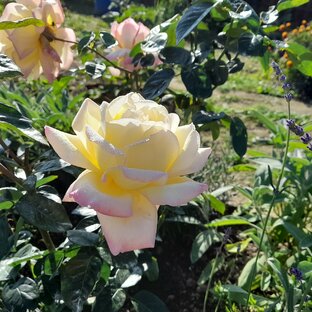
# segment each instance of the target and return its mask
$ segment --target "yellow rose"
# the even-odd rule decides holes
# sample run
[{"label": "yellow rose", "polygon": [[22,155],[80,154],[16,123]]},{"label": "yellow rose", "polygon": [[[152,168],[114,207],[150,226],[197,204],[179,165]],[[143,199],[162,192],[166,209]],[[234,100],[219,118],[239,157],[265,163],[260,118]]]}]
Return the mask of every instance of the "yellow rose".
[{"label": "yellow rose", "polygon": [[75,135],[68,134],[47,126],[45,132],[49,142],[61,158],[73,165],[86,169],[69,188],[63,201],[73,201],[83,206],[87,206],[96,210],[104,234],[112,254],[143,248],[154,247],[157,224],[157,210],[160,205],[170,205],[175,206],[184,204],[207,189],[206,184],[196,182],[183,176],[201,170],[211,152],[211,148],[200,148],[200,137],[193,124],[183,126],[179,126],[180,121],[178,115],[173,113],[169,114],[166,108],[135,93],[131,93],[114,99],[111,103],[104,102],[99,106],[90,99],[84,101],[72,124]]},{"label": "yellow rose", "polygon": [[60,69],[69,69],[73,61],[73,53],[70,48],[72,44],[57,40],[54,38],[70,41],[75,41],[76,37],[72,29],[60,27],[64,20],[64,13],[61,4],[59,0],[16,0],[16,2],[12,2],[6,5],[2,14],[0,21],[16,21],[34,17],[43,21],[45,25],[44,27],[38,27],[31,25],[24,27],[14,29],[0,30],[0,53],[3,53],[10,57],[21,69],[25,77],[36,79],[43,73],[50,83],[58,76]]}]

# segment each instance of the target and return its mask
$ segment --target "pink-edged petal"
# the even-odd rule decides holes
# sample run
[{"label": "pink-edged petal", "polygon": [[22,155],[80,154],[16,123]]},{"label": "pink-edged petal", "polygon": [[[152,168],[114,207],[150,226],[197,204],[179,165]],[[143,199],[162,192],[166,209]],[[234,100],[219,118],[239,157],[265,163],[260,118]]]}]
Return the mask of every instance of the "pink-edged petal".
[{"label": "pink-edged petal", "polygon": [[40,49],[40,40],[39,42],[40,35],[34,26],[30,25],[30,26],[19,28],[14,29],[10,34],[9,37],[20,59],[22,59],[26,57],[35,51],[39,49]]},{"label": "pink-edged petal", "polygon": [[150,32],[150,29],[145,26],[145,25],[140,22],[138,24],[138,29],[137,34],[134,41],[133,46],[137,44],[138,43],[142,42],[147,37]]},{"label": "pink-edged petal", "polygon": [[61,4],[59,0],[50,0],[48,1],[43,1],[42,8],[42,18],[46,23],[47,25],[51,26],[55,26],[59,27],[64,21],[64,13]]},{"label": "pink-edged petal", "polygon": [[50,83],[52,83],[58,75],[60,67],[60,63],[54,60],[58,57],[57,52],[52,49],[47,48],[49,49],[44,49],[40,54],[40,61],[44,75]]},{"label": "pink-edged petal", "polygon": [[74,135],[68,134],[48,126],[45,126],[45,134],[49,142],[58,155],[64,160],[73,165],[84,168],[94,169],[94,166],[89,162],[88,158],[88,154],[78,137]]},{"label": "pink-edged petal", "polygon": [[157,225],[157,208],[142,196],[138,196],[133,203],[133,216],[126,218],[111,217],[103,215],[99,213],[97,215],[102,227],[102,231],[112,254],[116,255],[122,252],[133,251],[131,250],[154,247]]},{"label": "pink-edged petal", "polygon": [[101,128],[101,124],[100,120],[101,116],[100,107],[94,102],[90,99],[89,98],[85,99],[80,108],[72,123],[72,127],[76,134],[78,134],[85,131],[85,126],[89,125],[93,127],[97,127],[93,130],[97,131]]},{"label": "pink-edged petal", "polygon": [[195,197],[207,190],[207,184],[197,182],[185,177],[179,177],[168,180],[167,184],[162,186],[149,187],[141,191],[141,192],[152,204],[157,205],[166,205],[177,206],[186,204]]},{"label": "pink-edged petal", "polygon": [[[62,41],[55,40],[51,42],[51,46],[53,47],[60,57],[61,61],[61,68],[65,70],[69,69],[70,67],[73,62],[74,55],[72,50],[71,47],[73,44],[69,43],[62,42]],[[66,40],[75,42],[76,40],[75,34],[73,30],[69,28],[60,28],[55,30],[55,36],[58,38]]]},{"label": "pink-edged petal", "polygon": [[40,4],[42,0],[16,0],[17,3],[22,4],[29,9],[33,9],[40,6]]},{"label": "pink-edged petal", "polygon": [[128,217],[132,215],[132,209],[133,197],[130,193],[126,193],[117,187],[115,183],[111,181],[102,181],[100,173],[87,170],[85,170],[72,184],[66,193],[63,199],[65,201],[76,201],[79,205],[91,208],[102,214],[109,216],[122,217]]},{"label": "pink-edged petal", "polygon": [[[129,147],[127,152],[126,167],[150,170],[162,171],[166,172],[171,166],[177,158],[179,150],[179,144],[175,135],[171,131],[167,131],[161,130],[152,135],[147,139],[133,144]],[[160,148],[164,146],[167,148]]]},{"label": "pink-edged petal", "polygon": [[120,47],[130,49],[132,49],[135,44],[135,39],[138,33],[139,27],[139,26],[132,18],[128,18],[121,23],[120,23],[118,27],[117,28],[116,37],[115,37],[119,43]]},{"label": "pink-edged petal", "polygon": [[125,156],[123,152],[115,147],[114,145],[108,142],[101,136],[90,127],[86,125],[86,136],[91,144],[88,144],[89,148],[89,152],[92,152],[92,156],[96,159],[97,167],[105,171],[109,168],[121,165],[124,161]]},{"label": "pink-edged petal", "polygon": [[120,166],[121,167],[117,167],[110,169],[104,177],[107,176],[112,177],[117,185],[124,189],[130,189],[132,190],[142,188],[148,185],[164,185],[168,177],[167,173],[159,171],[147,170],[137,169],[124,167]]},{"label": "pink-edged petal", "polygon": [[31,11],[24,5],[20,3],[8,3],[5,7],[0,18],[0,22],[3,21],[14,21],[29,17],[32,17]]}]

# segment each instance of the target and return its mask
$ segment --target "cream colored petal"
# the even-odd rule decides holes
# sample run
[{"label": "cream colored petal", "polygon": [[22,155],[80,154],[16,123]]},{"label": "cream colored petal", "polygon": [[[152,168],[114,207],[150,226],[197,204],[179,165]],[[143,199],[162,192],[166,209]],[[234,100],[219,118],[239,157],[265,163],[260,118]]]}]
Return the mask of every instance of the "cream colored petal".
[{"label": "cream colored petal", "polygon": [[16,2],[23,5],[29,9],[31,10],[37,8],[35,7],[39,7],[42,1],[43,0],[16,0]]},{"label": "cream colored petal", "polygon": [[22,59],[26,57],[35,51],[39,49],[40,49],[40,43],[39,39],[41,34],[37,32],[36,27],[35,27],[31,25],[30,26],[19,28],[14,29],[9,36],[9,38],[11,41],[20,59]]},{"label": "cream colored petal", "polygon": [[85,170],[73,183],[68,190],[64,197],[63,201],[76,201],[79,205],[91,208],[102,214],[109,216],[122,217],[127,217],[132,216],[132,209],[133,197],[131,193],[127,193],[120,189],[111,181],[102,181],[100,172]]},{"label": "cream colored petal", "polygon": [[83,133],[85,132],[85,128],[88,124],[89,125],[96,131],[97,131],[101,129],[101,121],[100,123],[101,114],[99,105],[98,105],[90,99],[86,98],[88,99],[85,99],[80,108],[72,123],[72,127],[76,134]]},{"label": "cream colored petal", "polygon": [[115,183],[123,189],[127,189],[131,190],[138,189],[145,187],[149,185],[162,185],[166,183],[168,176],[165,172],[149,170],[136,169],[119,166],[113,168],[107,172],[106,176],[111,177],[115,182]]},{"label": "cream colored petal", "polygon": [[84,148],[81,142],[77,136],[66,133],[50,127],[46,126],[45,129],[45,134],[49,142],[55,151],[59,156],[61,158],[71,164],[79,167],[91,169],[96,168],[88,161],[88,153]]},{"label": "cream colored petal", "polygon": [[179,144],[175,135],[171,132],[162,130],[152,135],[147,139],[129,146],[129,148],[127,152],[126,167],[150,170],[162,171],[166,172],[171,166],[177,158],[179,151]]},{"label": "cream colored petal", "polygon": [[58,28],[64,21],[64,13],[61,4],[59,0],[46,0],[42,2],[42,18],[48,26],[54,26],[56,25]]},{"label": "cream colored petal", "polygon": [[103,215],[99,213],[97,215],[101,224],[103,233],[112,254],[116,255],[120,253],[138,249],[154,247],[157,225],[157,208],[142,196],[138,196],[133,203],[133,216],[126,218],[111,217]]},{"label": "cream colored petal", "polygon": [[27,7],[20,3],[8,3],[5,7],[0,18],[0,22],[3,21],[14,21],[29,17],[32,17],[32,12]]},{"label": "cream colored petal", "polygon": [[92,154],[93,163],[96,163],[96,166],[104,172],[108,169],[112,167],[119,166],[123,164],[125,157],[124,153],[120,150],[119,150],[112,144],[108,142],[90,127],[86,125],[86,136],[90,143],[88,144],[89,148],[89,154]]},{"label": "cream colored petal", "polygon": [[174,134],[177,130],[180,122],[180,117],[175,113],[170,113],[169,116],[169,128]]},{"label": "cream colored petal", "polygon": [[177,206],[186,204],[195,197],[207,190],[207,185],[202,183],[197,182],[185,177],[171,178],[166,185],[160,186],[149,187],[140,191],[152,204],[157,205],[166,205]]},{"label": "cream colored petal", "polygon": [[[43,71],[44,76],[46,77],[50,84],[51,83],[52,83],[58,75],[59,73],[60,67],[60,63],[55,61],[55,59],[51,57],[51,53],[50,53],[47,51],[41,51],[40,56],[40,61]],[[54,50],[52,53],[56,53]]]},{"label": "cream colored petal", "polygon": [[[64,70],[68,70],[73,62],[74,55],[71,47],[73,44],[63,42],[61,41],[55,40],[51,42],[51,46],[55,49],[60,57],[61,61],[60,67]],[[58,28],[60,29],[56,29],[55,34],[56,37],[62,39],[75,42],[76,40],[75,34],[73,30],[68,28]]]}]

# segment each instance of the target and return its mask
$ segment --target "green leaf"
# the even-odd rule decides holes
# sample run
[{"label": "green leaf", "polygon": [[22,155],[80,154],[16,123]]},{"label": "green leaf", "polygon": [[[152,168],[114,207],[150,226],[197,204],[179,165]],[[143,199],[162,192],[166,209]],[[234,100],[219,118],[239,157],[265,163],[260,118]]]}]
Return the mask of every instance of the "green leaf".
[{"label": "green leaf", "polygon": [[289,291],[290,284],[289,283],[287,272],[283,269],[281,264],[278,259],[274,258],[270,258],[266,261],[269,265],[278,276],[281,282],[286,293]]},{"label": "green leaf", "polygon": [[244,156],[247,150],[247,144],[248,138],[247,133],[247,129],[243,122],[240,118],[236,117],[233,117],[231,121],[230,128],[230,132],[232,144],[235,151],[240,157]]},{"label": "green leaf", "polygon": [[162,300],[152,293],[148,291],[144,290],[140,291],[134,295],[131,301],[136,312],[169,312],[169,311],[165,304]]},{"label": "green leaf", "polygon": [[229,72],[228,73],[228,68],[224,61],[220,60],[221,61],[217,61],[213,59],[208,61],[205,66],[206,68],[207,73],[210,77],[211,81],[213,85],[218,86],[223,84],[227,81]]},{"label": "green leaf", "polygon": [[224,258],[222,257],[217,258],[219,259],[212,259],[205,267],[201,273],[199,278],[198,279],[197,284],[199,285],[203,285],[210,279],[212,268],[215,264],[215,272],[218,271],[220,271],[222,267],[224,262]]},{"label": "green leaf", "polygon": [[36,182],[36,183],[35,187],[38,188],[43,185],[47,184],[57,179],[59,177],[56,175],[53,175],[43,178]]},{"label": "green leaf", "polygon": [[201,98],[207,98],[211,96],[212,94],[212,83],[209,75],[207,75],[206,70],[202,67],[193,67],[195,68],[183,67],[181,73],[181,77],[184,84],[186,88],[193,96]]},{"label": "green leaf", "polygon": [[175,217],[170,217],[165,219],[166,222],[177,222],[189,224],[196,225],[201,225],[202,223],[200,221],[193,217],[189,216],[173,216]]},{"label": "green leaf", "polygon": [[50,276],[56,273],[58,273],[58,269],[59,269],[63,261],[65,256],[63,251],[61,250],[57,250],[57,251],[49,253],[44,259],[43,266],[44,272],[45,274]]},{"label": "green leaf", "polygon": [[126,300],[126,294],[124,290],[119,288],[117,290],[109,288],[107,285],[100,293],[96,298],[96,300],[92,310],[94,312],[119,312],[123,306]]},{"label": "green leaf", "polygon": [[209,248],[211,246],[215,243],[221,241],[221,235],[218,233],[213,229],[208,229],[198,234],[194,240],[192,245],[191,256],[191,262],[193,263],[200,259],[203,255]]},{"label": "green leaf", "polygon": [[79,55],[85,53],[88,49],[89,45],[93,42],[96,36],[95,37],[95,33],[91,32],[89,34],[84,37],[79,41],[77,47]]},{"label": "green leaf", "polygon": [[84,230],[68,230],[67,233],[68,239],[73,243],[82,246],[96,246],[99,240],[99,235],[94,233],[88,232]]},{"label": "green leaf", "polygon": [[35,129],[31,126],[32,121],[24,116],[14,108],[10,106],[0,103],[0,128],[6,130],[10,129],[11,130],[19,132],[43,144],[48,145],[47,141],[45,139],[40,132]]},{"label": "green leaf", "polygon": [[305,4],[309,2],[309,0],[279,0],[277,4],[277,10],[280,12],[284,10],[291,9],[295,7],[297,7]]},{"label": "green leaf", "polygon": [[312,274],[312,262],[306,261],[301,261],[298,266],[298,268],[304,275],[305,279],[311,278]]},{"label": "green leaf", "polygon": [[39,193],[30,193],[23,196],[16,205],[15,208],[19,213],[25,220],[27,222],[38,227],[43,230],[54,232],[63,232],[68,230],[72,228],[72,226],[65,210],[63,206],[59,203],[46,197]]},{"label": "green leaf", "polygon": [[278,19],[279,15],[278,14],[278,10],[275,9],[275,6],[270,6],[268,11],[264,11],[260,13],[260,20],[265,24],[270,24],[274,22]]},{"label": "green leaf", "polygon": [[208,227],[216,227],[224,226],[243,225],[251,225],[251,223],[246,219],[239,217],[231,216],[227,216],[219,219],[216,219],[207,224]]},{"label": "green leaf", "polygon": [[190,52],[180,47],[166,47],[160,51],[159,56],[159,57],[164,63],[171,64],[188,65],[192,63],[193,59],[193,58]]},{"label": "green leaf", "polygon": [[22,27],[26,27],[32,25],[37,27],[41,27],[45,26],[45,24],[43,20],[34,18],[24,18],[24,19],[13,21],[4,21],[0,22],[0,30],[11,29],[19,28]]},{"label": "green leaf", "polygon": [[199,111],[194,113],[192,119],[193,123],[196,124],[205,124],[220,120],[226,117],[227,116],[224,112],[216,113],[211,112],[207,112],[203,110],[201,110]]},{"label": "green leaf", "polygon": [[79,312],[83,311],[84,304],[100,276],[100,272],[102,264],[102,261],[98,255],[93,252],[93,250],[86,249],[84,250],[80,250],[74,258],[70,259],[68,263],[62,268],[61,273],[61,292],[64,300],[67,306],[71,308],[75,312]]},{"label": "green leaf", "polygon": [[300,247],[308,247],[308,248],[312,246],[312,235],[310,234],[306,234],[304,231],[293,224],[289,222],[283,221],[281,223],[284,227],[299,243]]},{"label": "green leaf", "polygon": [[153,99],[159,96],[166,90],[174,76],[174,71],[171,69],[164,69],[154,73],[146,82],[142,91],[144,98],[149,99]]},{"label": "green leaf", "polygon": [[238,49],[239,53],[243,55],[254,56],[263,56],[266,50],[266,48],[263,42],[263,36],[259,35],[256,35],[250,32],[244,32],[240,37],[238,41]]},{"label": "green leaf", "polygon": [[5,55],[4,54],[0,54],[0,79],[7,78],[11,78],[23,75],[18,66],[9,58]]},{"label": "green leaf", "polygon": [[262,291],[266,291],[269,287],[271,282],[272,277],[271,273],[267,271],[263,271],[261,276],[260,287]]},{"label": "green leaf", "polygon": [[100,36],[103,42],[105,48],[110,48],[118,43],[117,42],[116,40],[110,33],[102,31],[101,33],[100,31]]},{"label": "green leaf", "polygon": [[[241,272],[239,277],[238,280],[238,286],[243,288],[244,289],[249,289],[250,285],[255,281],[252,279],[251,271],[252,272],[255,265],[256,260],[256,256],[248,261]],[[259,258],[257,262],[256,273],[258,273],[265,260],[265,256],[263,256]]]},{"label": "green leaf", "polygon": [[0,216],[0,247],[1,245],[0,252],[0,259],[2,259],[10,250],[12,246],[13,242],[13,240],[10,241],[9,238],[12,235],[11,230],[6,216]]},{"label": "green leaf", "polygon": [[70,164],[61,159],[57,158],[58,159],[52,159],[45,161],[41,161],[37,164],[35,165],[34,170],[35,172],[39,172],[43,173],[53,171],[57,171],[69,166],[70,166]]},{"label": "green leaf", "polygon": [[210,202],[210,206],[216,211],[223,215],[225,211],[225,204],[214,196],[210,194],[208,194],[208,197]]},{"label": "green leaf", "polygon": [[2,297],[5,304],[11,307],[10,311],[23,311],[27,309],[32,309],[36,308],[36,303],[37,302],[33,301],[39,297],[39,289],[36,283],[31,279],[27,277],[23,277],[13,284],[8,284],[3,288]]},{"label": "green leaf", "polygon": [[182,40],[189,34],[190,34],[192,30],[196,28],[199,23],[206,17],[211,10],[213,6],[211,3],[205,2],[197,2],[189,7],[184,13],[177,26],[176,31],[176,41],[178,45],[181,40]]},{"label": "green leaf", "polygon": [[239,253],[243,251],[247,248],[249,244],[252,239],[251,238],[247,238],[247,239],[234,243],[228,244],[225,245],[225,248],[228,252],[233,253]]},{"label": "green leaf", "polygon": [[157,33],[152,33],[152,31],[141,45],[142,52],[143,51],[147,53],[156,53],[158,52],[165,47],[167,42],[168,36],[167,34],[163,32]]},{"label": "green leaf", "polygon": [[88,75],[92,77],[92,79],[96,79],[102,77],[103,73],[105,72],[106,66],[105,64],[99,64],[92,62],[86,62],[85,65],[85,69]]}]

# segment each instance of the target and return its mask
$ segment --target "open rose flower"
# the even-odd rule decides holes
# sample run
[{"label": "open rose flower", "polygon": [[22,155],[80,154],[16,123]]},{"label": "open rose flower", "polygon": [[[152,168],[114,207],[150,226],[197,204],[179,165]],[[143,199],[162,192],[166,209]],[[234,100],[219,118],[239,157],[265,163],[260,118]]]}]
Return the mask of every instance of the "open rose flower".
[{"label": "open rose flower", "polygon": [[46,26],[41,27],[37,27],[33,25],[19,28],[4,30],[0,30],[0,52],[5,54],[11,58],[21,69],[25,77],[36,79],[43,73],[50,83],[58,76],[60,69],[67,69],[71,66],[73,59],[73,53],[70,48],[72,44],[63,42],[55,39],[56,38],[69,41],[75,41],[76,37],[72,29],[60,27],[64,20],[64,13],[61,4],[59,0],[17,0],[14,2],[7,4],[0,19],[0,21],[16,21],[28,18],[34,18],[42,20]]},{"label": "open rose flower", "polygon": [[72,164],[86,169],[69,188],[63,201],[73,201],[82,206],[87,206],[95,210],[102,227],[103,232],[112,254],[143,248],[154,247],[157,224],[157,210],[160,205],[183,205],[207,189],[207,184],[196,182],[184,176],[202,169],[211,151],[211,148],[200,148],[200,137],[193,124],[180,126],[178,114],[168,113],[166,108],[135,93],[130,94],[118,97],[110,103],[104,102],[99,106],[90,99],[84,101],[72,124],[75,135],[65,133],[50,127],[45,127],[45,133],[50,143],[61,158]]},{"label": "open rose flower", "polygon": [[[111,33],[114,37],[118,43],[118,45],[114,47],[112,52],[107,55],[107,58],[112,61],[116,61],[121,67],[131,72],[136,69],[139,69],[139,67],[132,64],[132,57],[129,56],[130,52],[135,45],[143,41],[147,37],[150,32],[149,28],[148,28],[143,24],[141,22],[137,23],[131,18],[128,18],[119,24],[117,22],[113,22],[111,26]],[[160,62],[156,56],[155,58],[154,65]]]}]

